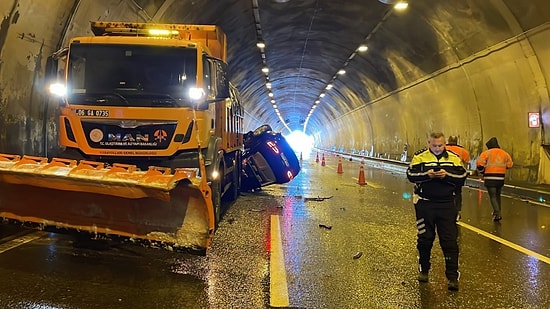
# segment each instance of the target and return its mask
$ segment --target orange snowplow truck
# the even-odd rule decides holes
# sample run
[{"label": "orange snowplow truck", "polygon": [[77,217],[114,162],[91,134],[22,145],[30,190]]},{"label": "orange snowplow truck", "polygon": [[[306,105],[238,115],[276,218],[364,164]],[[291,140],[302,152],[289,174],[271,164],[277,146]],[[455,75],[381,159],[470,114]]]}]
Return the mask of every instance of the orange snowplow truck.
[{"label": "orange snowplow truck", "polygon": [[162,24],[113,22],[91,22],[93,36],[72,38],[68,47],[54,54],[64,73],[61,82],[51,86],[51,90],[60,96],[59,141],[64,150],[58,157],[51,159],[27,156],[0,155],[0,217],[45,227],[83,231],[110,236],[118,236],[162,245],[171,248],[189,248],[206,252],[220,217],[221,199],[236,200],[240,191],[241,160],[243,145],[243,111],[236,89],[228,81],[226,59],[226,36],[219,27],[212,25]]}]

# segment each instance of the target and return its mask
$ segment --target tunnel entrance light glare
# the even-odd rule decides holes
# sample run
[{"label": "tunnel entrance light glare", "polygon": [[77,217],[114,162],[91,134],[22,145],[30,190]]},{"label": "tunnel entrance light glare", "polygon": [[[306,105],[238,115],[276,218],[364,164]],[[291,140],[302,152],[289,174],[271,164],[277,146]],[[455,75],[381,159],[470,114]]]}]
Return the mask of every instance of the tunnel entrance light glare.
[{"label": "tunnel entrance light glare", "polygon": [[299,157],[301,152],[303,158],[306,159],[310,157],[310,154],[314,144],[314,140],[313,137],[308,135],[301,131],[293,131],[292,133],[285,137],[292,149],[297,153],[297,157]]}]

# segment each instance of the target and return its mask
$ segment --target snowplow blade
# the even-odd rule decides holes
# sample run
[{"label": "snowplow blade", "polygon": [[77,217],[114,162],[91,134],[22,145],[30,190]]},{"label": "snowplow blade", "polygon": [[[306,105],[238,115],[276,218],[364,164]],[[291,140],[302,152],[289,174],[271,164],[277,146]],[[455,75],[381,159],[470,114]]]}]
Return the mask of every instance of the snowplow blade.
[{"label": "snowplow blade", "polygon": [[174,173],[168,168],[150,167],[148,171],[139,171],[132,165],[115,164],[111,167],[105,167],[103,163],[88,161],[79,161],[55,158],[48,162],[48,158],[0,154],[0,217],[26,223],[34,223],[38,228],[53,227],[59,229],[67,229],[127,238],[160,244],[169,248],[186,248],[194,250],[204,251],[209,247],[215,224],[210,188],[203,177],[197,177],[197,169],[176,169]]}]

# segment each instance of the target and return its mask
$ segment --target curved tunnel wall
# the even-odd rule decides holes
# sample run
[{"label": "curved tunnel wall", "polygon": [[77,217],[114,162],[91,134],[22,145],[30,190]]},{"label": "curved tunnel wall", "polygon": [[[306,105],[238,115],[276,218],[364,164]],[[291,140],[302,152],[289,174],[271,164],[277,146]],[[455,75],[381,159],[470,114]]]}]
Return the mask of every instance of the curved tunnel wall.
[{"label": "curved tunnel wall", "polygon": [[433,131],[441,131],[448,135],[459,135],[460,143],[468,149],[474,158],[485,149],[484,143],[492,136],[498,137],[501,147],[512,154],[516,165],[510,177],[517,180],[537,181],[539,177],[539,164],[543,167],[545,156],[540,145],[549,143],[541,134],[549,128],[528,128],[527,118],[528,112],[542,112],[543,118],[548,117],[549,96],[547,92],[550,68],[548,58],[549,48],[547,38],[550,34],[550,23],[541,27],[475,54],[409,85],[403,87],[384,97],[370,102],[363,107],[332,121],[327,130],[316,136],[322,148],[338,148],[346,152],[361,151],[373,151],[372,155],[397,159],[401,156],[404,144],[413,150],[425,147],[428,134]]},{"label": "curved tunnel wall", "polygon": [[[502,147],[511,153],[516,165],[509,177],[516,180],[550,183],[548,157],[540,145],[550,145],[550,136],[544,134],[548,129],[548,85],[550,78],[550,28],[541,8],[549,5],[543,0],[537,0],[527,6],[523,0],[498,0],[483,2],[462,0],[458,8],[435,1],[444,8],[431,10],[432,1],[418,2],[419,7],[408,15],[390,17],[373,38],[370,54],[353,58],[346,75],[335,81],[336,92],[327,94],[323,111],[310,120],[318,147],[329,148],[335,147],[347,152],[367,151],[372,154],[398,159],[406,143],[410,153],[425,146],[427,135],[434,130],[459,135],[460,141],[475,157],[483,150],[485,141],[495,135]],[[201,15],[193,12],[208,12],[208,1],[198,3],[186,1],[168,1],[121,1],[109,0],[87,1],[37,1],[15,0],[0,2],[0,11],[3,17],[0,27],[0,152],[51,156],[57,152],[57,104],[46,97],[44,77],[47,66],[47,57],[74,36],[90,34],[89,20],[110,20],[153,21],[221,24],[226,31],[233,29],[234,35],[228,38],[231,77],[243,94],[247,118],[246,129],[252,129],[273,119],[272,110],[262,102],[266,97],[262,82],[259,57],[254,45],[253,21],[250,1],[233,0],[215,8],[219,11]],[[301,70],[318,76],[308,76],[308,86],[301,89],[300,98],[314,97],[319,89],[310,89],[320,85],[318,68],[305,67]],[[527,112],[541,111],[543,128],[527,128]],[[402,31],[418,20],[419,34]],[[413,50],[412,41],[420,41],[418,50]],[[461,24],[471,22],[471,27],[460,29]],[[385,41],[375,41],[383,37]]]}]

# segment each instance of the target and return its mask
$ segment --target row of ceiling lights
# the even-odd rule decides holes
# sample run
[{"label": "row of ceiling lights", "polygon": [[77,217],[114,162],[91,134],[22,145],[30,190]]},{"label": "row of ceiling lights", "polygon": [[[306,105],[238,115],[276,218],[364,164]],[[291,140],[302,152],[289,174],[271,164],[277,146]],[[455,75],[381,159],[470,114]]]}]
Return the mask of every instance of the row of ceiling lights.
[{"label": "row of ceiling lights", "polygon": [[[290,131],[291,130],[286,122],[282,117],[275,100],[272,90],[272,84],[269,78],[269,67],[267,66],[265,50],[266,46],[261,36],[261,27],[259,15],[258,0],[253,0],[253,7],[258,41],[256,45],[259,48],[263,64],[262,71],[265,76],[265,84],[267,89],[270,102],[275,112],[283,125]],[[314,102],[304,122],[303,131],[305,132],[308,122],[313,112],[322,99],[325,95],[325,92],[333,88],[333,83],[339,75],[343,75],[346,73],[345,69],[353,58],[356,56],[357,52],[366,52],[368,49],[367,45],[365,44],[378,29],[391,13],[391,9],[367,36],[362,44],[348,57],[343,66],[331,79]],[[408,3],[405,1],[398,1],[392,6],[396,10],[403,10],[408,7]],[[380,1],[387,4],[389,2]]]},{"label": "row of ceiling lights", "polygon": [[[277,106],[272,89],[272,84],[269,78],[269,67],[267,66],[265,50],[266,46],[263,40],[259,10],[258,0],[252,0],[253,6],[253,13],[255,21],[256,29],[257,40],[258,40],[256,44],[260,51],[262,62],[262,71],[265,76],[265,85],[267,89],[270,102],[278,117],[281,122],[289,131],[291,131],[286,122],[282,117],[280,112]],[[283,3],[288,1],[275,1]]]},{"label": "row of ceiling lights", "polygon": [[260,51],[263,64],[262,71],[265,76],[265,86],[266,86],[270,102],[276,114],[285,127],[290,131],[291,130],[285,120],[283,119],[276,103],[276,100],[272,91],[272,84],[269,77],[269,67],[267,66],[265,54],[265,50],[266,44],[262,41],[258,41],[257,46]]},{"label": "row of ceiling lights", "polygon": [[[358,52],[361,53],[368,51],[368,47],[366,44],[370,39],[374,33],[378,30],[382,23],[388,18],[392,11],[390,9],[385,15],[382,19],[366,37],[363,42],[347,59],[344,63],[342,68],[338,70],[336,74],[332,76],[332,77],[325,87],[321,92],[310,108],[309,112],[306,118],[304,123],[303,130],[305,132],[309,120],[315,109],[325,95],[327,91],[333,88],[334,81],[336,80],[339,75],[343,75],[346,73],[345,69]],[[408,7],[408,3],[405,1],[397,1],[393,6],[394,9],[399,11],[404,10]]]}]

